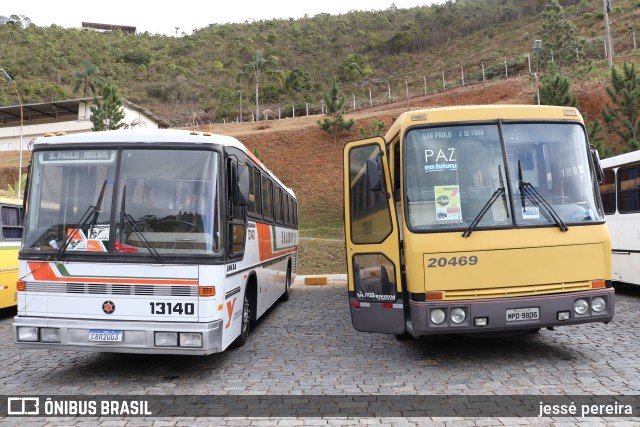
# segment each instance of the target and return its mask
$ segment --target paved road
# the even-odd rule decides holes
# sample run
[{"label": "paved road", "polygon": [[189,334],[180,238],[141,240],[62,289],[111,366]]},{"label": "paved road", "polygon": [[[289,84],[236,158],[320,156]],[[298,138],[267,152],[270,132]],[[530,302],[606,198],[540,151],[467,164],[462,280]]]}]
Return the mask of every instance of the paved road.
[{"label": "paved road", "polygon": [[[617,314],[609,325],[597,324],[572,326],[517,338],[481,339],[462,337],[446,337],[401,341],[386,335],[359,333],[352,328],[348,311],[345,286],[340,276],[333,276],[327,286],[306,286],[299,281],[293,284],[290,301],[276,305],[254,329],[245,347],[206,357],[153,356],[18,350],[12,344],[10,315],[0,318],[0,395],[62,395],[118,394],[129,395],[195,395],[240,394],[290,396],[295,395],[511,395],[640,395],[640,343],[638,329],[640,314],[640,289],[626,288],[617,290]],[[163,418],[56,418],[28,420],[39,426],[44,421],[53,425],[223,425],[344,425],[369,424],[418,425],[437,422],[443,425],[479,425],[548,424],[552,418],[440,418],[398,417],[378,419],[354,416],[339,418]],[[555,423],[626,425],[631,421],[640,423],[640,418],[576,418],[556,418]],[[24,424],[25,419],[0,418],[0,424]]]}]

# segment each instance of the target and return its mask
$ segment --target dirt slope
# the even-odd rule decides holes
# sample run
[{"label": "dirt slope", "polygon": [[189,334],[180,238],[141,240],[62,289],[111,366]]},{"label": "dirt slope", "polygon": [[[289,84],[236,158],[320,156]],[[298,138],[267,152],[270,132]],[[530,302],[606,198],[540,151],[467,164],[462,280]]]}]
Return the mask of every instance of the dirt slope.
[{"label": "dirt slope", "polygon": [[[199,129],[236,137],[252,150],[256,149],[267,166],[287,185],[294,189],[299,200],[300,221],[304,226],[339,225],[342,220],[342,149],[344,142],[361,138],[359,128],[369,129],[369,124],[373,119],[382,120],[387,128],[400,114],[410,109],[452,105],[505,104],[531,104],[534,88],[526,76],[499,82],[457,88],[446,92],[418,98],[405,102],[381,106],[346,114],[347,119],[352,118],[357,122],[353,131],[339,139],[335,145],[330,137],[316,126],[321,115],[273,121],[204,126]],[[604,88],[599,86],[573,87],[573,93],[578,97],[583,115],[590,117],[597,117],[606,98]]]}]

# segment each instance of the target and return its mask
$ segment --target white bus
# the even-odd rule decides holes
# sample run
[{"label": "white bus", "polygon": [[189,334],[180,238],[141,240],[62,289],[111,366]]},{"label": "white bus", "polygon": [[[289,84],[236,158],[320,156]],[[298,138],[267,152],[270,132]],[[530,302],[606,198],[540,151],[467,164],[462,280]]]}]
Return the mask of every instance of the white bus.
[{"label": "white bus", "polygon": [[244,345],[251,325],[279,299],[286,300],[297,270],[298,237],[296,196],[242,144],[232,137],[177,130],[140,131],[128,130],[44,137],[35,140],[27,188],[23,244],[19,255],[18,312],[13,325],[17,347],[102,352],[183,354],[203,355],[222,351],[232,344]]},{"label": "white bus", "polygon": [[601,164],[604,170],[604,179],[600,187],[601,195],[607,222],[610,231],[612,243],[612,280],[615,281],[636,284],[640,284],[640,151],[636,151],[601,160]]}]

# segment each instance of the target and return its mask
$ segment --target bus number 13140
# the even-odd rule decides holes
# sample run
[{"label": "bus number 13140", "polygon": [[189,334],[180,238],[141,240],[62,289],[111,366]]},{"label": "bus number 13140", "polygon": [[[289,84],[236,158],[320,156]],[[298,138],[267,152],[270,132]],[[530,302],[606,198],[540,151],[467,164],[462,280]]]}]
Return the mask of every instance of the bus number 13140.
[{"label": "bus number 13140", "polygon": [[177,302],[179,303],[161,302],[150,302],[151,310],[151,314],[166,315],[176,314],[181,315],[193,315],[195,311],[194,303],[185,303]]}]

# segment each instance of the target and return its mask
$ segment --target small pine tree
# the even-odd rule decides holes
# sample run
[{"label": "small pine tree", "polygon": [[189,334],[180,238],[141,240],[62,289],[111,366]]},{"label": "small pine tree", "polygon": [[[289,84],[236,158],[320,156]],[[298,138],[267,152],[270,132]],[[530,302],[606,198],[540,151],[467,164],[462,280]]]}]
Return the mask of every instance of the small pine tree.
[{"label": "small pine tree", "polygon": [[344,110],[345,97],[339,95],[339,92],[335,76],[332,80],[332,86],[330,92],[325,95],[327,102],[327,117],[323,118],[323,120],[317,122],[320,129],[332,135],[333,137],[334,145],[337,141],[337,135],[350,130],[355,125],[355,121],[352,119],[345,121],[343,116]]},{"label": "small pine tree", "polygon": [[621,72],[614,66],[611,71],[611,87],[607,87],[606,90],[611,100],[611,104],[607,103],[602,110],[602,115],[608,132],[616,134],[621,139],[623,152],[632,151],[640,149],[640,82],[634,64],[630,63],[625,63]]},{"label": "small pine tree", "polygon": [[381,136],[383,130],[385,126],[384,122],[376,119],[373,119],[370,124],[369,128],[369,132],[364,128],[359,129],[361,135],[365,138],[377,136]]},{"label": "small pine tree", "polygon": [[586,127],[588,136],[590,143],[594,145],[598,151],[601,159],[608,157],[616,153],[606,145],[605,139],[601,134],[603,129],[601,123],[598,119],[596,119],[588,122]]},{"label": "small pine tree", "polygon": [[[549,71],[541,78],[539,92],[541,105],[552,105],[578,107],[578,102],[576,97],[571,94],[570,86],[571,86],[570,80],[566,77],[560,75],[558,68],[552,65]],[[537,103],[536,95],[532,100]]]},{"label": "small pine tree", "polygon": [[124,102],[115,85],[111,80],[108,80],[103,87],[101,92],[102,100],[94,96],[94,106],[91,106],[91,115],[90,119],[93,124],[92,131],[116,130],[125,127],[124,118],[125,117],[123,108]]},{"label": "small pine tree", "polygon": [[540,31],[544,36],[548,57],[545,56],[547,60],[551,62],[551,52],[553,52],[553,61],[558,64],[566,64],[575,61],[576,57],[576,49],[580,50],[582,47],[578,41],[576,35],[576,28],[572,21],[566,18],[563,7],[558,0],[551,0],[546,6],[544,10],[541,14],[543,21]]}]

